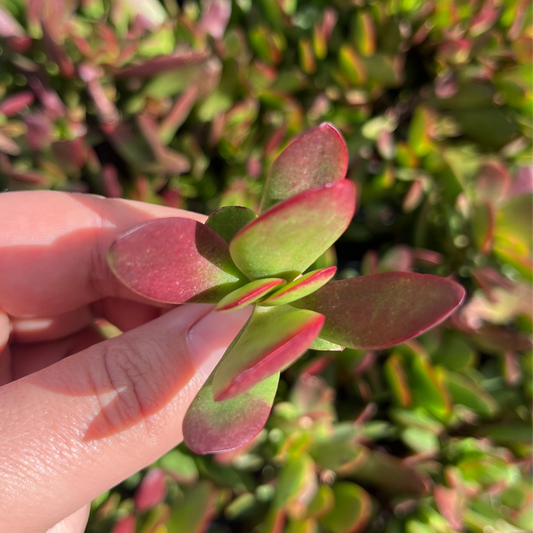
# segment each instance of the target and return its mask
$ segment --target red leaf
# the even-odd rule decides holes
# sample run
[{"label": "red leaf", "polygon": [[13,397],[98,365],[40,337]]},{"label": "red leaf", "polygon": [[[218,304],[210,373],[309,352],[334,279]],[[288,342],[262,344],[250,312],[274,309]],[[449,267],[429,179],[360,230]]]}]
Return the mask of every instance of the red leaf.
[{"label": "red leaf", "polygon": [[331,282],[307,297],[291,304],[296,307],[310,309],[326,316],[325,324],[320,334],[321,338],[355,349],[382,349],[405,341],[422,333],[446,319],[462,303],[465,293],[464,289],[454,281],[437,276],[398,272],[392,272]]},{"label": "red leaf", "polygon": [[249,283],[243,287],[237,289],[223,298],[216,306],[216,311],[227,311],[240,309],[248,305],[257,301],[272,291],[278,286],[286,283],[285,280],[277,278],[268,278],[255,281]]},{"label": "red leaf", "polygon": [[161,503],[165,498],[167,489],[166,486],[166,479],[164,471],[158,468],[153,468],[143,478],[136,491],[134,500],[136,509],[140,511],[145,511],[154,507]]},{"label": "red leaf", "polygon": [[152,77],[157,74],[168,71],[181,68],[204,61],[209,57],[209,51],[204,51],[191,50],[176,52],[167,56],[160,56],[149,60],[141,64],[125,67],[115,73],[115,78],[132,77],[139,77],[141,78]]},{"label": "red leaf", "polygon": [[117,521],[113,527],[110,533],[135,533],[136,529],[137,521],[134,515],[129,515]]},{"label": "red leaf", "polygon": [[304,353],[318,335],[324,322],[324,316],[314,312],[297,310],[289,306],[270,308],[259,307],[255,309],[252,317],[226,352],[214,373],[212,389],[215,401],[226,400],[237,396],[249,390],[257,383],[279,372]]},{"label": "red leaf", "polygon": [[181,218],[168,218],[145,223],[134,228],[116,239],[108,251],[108,261],[112,270],[125,285],[138,294],[157,301],[177,304],[187,302],[216,303],[224,296],[243,284],[240,280],[241,275],[234,265],[229,255],[228,245],[211,228],[193,220]]},{"label": "red leaf", "polygon": [[345,177],[348,163],[348,154],[346,145],[340,132],[330,123],[322,123],[321,125],[305,133],[292,142],[278,157],[274,162],[270,170],[265,186],[262,208],[263,212],[276,203],[287,199],[309,189],[325,185]]},{"label": "red leaf", "polygon": [[304,297],[317,290],[328,282],[335,274],[337,268],[332,266],[310,272],[296,279],[290,283],[277,290],[265,300],[261,302],[261,305],[282,305]]},{"label": "red leaf", "polygon": [[0,113],[3,113],[5,116],[10,117],[16,115],[32,104],[34,101],[34,94],[30,91],[21,91],[17,93],[7,97],[0,103]]}]

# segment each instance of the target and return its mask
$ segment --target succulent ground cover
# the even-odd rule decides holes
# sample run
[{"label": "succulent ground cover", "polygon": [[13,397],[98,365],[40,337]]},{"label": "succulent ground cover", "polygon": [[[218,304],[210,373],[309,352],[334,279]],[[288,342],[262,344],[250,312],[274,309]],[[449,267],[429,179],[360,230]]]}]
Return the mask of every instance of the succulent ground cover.
[{"label": "succulent ground cover", "polygon": [[418,335],[447,318],[462,302],[465,292],[457,282],[431,275],[394,272],[334,281],[335,268],[308,270],[346,230],[355,212],[355,185],[344,177],[347,166],[347,149],[341,135],[331,124],[324,123],[295,140],[276,159],[267,178],[260,217],[245,207],[223,207],[208,218],[205,225],[188,219],[172,218],[149,222],[128,231],[113,243],[108,254],[109,266],[121,281],[138,294],[162,303],[216,303],[217,312],[229,312],[253,304],[253,313],[187,411],[183,427],[185,443],[196,453],[224,452],[245,445],[257,435],[265,424],[275,397],[280,372],[309,349],[340,350],[346,348],[371,350],[387,348]]},{"label": "succulent ground cover", "polygon": [[271,416],[257,437],[243,448],[212,456],[195,455],[182,445],[94,502],[88,532],[329,532],[356,531],[426,533],[531,531],[531,446],[532,357],[531,348],[531,193],[533,189],[531,150],[531,2],[524,0],[377,1],[373,2],[248,0],[201,2],[90,0],[66,2],[6,0],[0,6],[0,188],[9,190],[48,188],[126,197],[209,213],[224,206],[246,206],[258,214],[266,177],[280,151],[300,133],[328,120],[340,130],[348,146],[348,179],[357,184],[357,213],[343,235],[312,269],[337,268],[336,280],[393,272],[413,272],[455,278],[467,291],[465,303],[453,317],[415,340],[382,350],[308,351],[280,376]]}]

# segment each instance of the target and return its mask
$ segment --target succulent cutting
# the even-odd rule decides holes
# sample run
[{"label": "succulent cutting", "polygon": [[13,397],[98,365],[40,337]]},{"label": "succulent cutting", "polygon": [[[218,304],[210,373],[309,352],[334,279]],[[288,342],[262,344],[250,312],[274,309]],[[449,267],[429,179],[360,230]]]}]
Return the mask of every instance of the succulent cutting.
[{"label": "succulent cutting", "polygon": [[452,280],[436,276],[404,272],[392,272],[334,281],[335,267],[316,268],[316,263],[346,230],[356,210],[356,188],[353,182],[345,178],[348,162],[347,148],[341,134],[330,123],[324,123],[296,139],[274,161],[266,181],[260,216],[248,208],[229,206],[215,211],[204,224],[185,218],[160,219],[133,228],[113,243],[108,254],[109,265],[117,277],[134,292],[155,301],[173,304],[195,303],[216,304],[216,311],[223,313],[253,305],[253,312],[191,405],[184,421],[184,440],[194,452],[205,454],[226,451],[243,445],[255,437],[265,424],[274,400],[280,372],[308,350],[381,349],[403,342],[424,332],[450,315],[463,301],[464,289]]}]

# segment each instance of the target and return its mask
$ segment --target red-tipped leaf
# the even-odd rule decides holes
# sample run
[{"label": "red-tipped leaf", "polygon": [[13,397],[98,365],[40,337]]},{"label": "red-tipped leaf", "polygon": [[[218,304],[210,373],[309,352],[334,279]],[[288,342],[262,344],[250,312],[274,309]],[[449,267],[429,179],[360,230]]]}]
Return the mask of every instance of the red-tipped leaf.
[{"label": "red-tipped leaf", "polygon": [[289,306],[272,308],[257,307],[248,323],[240,335],[228,349],[213,375],[213,395],[216,401],[232,398],[250,389],[257,383],[279,372],[303,354],[319,334],[325,317],[312,311],[297,310]]},{"label": "red-tipped leaf", "polygon": [[182,218],[168,218],[149,222],[136,227],[116,239],[110,248],[108,254],[108,262],[115,275],[131,290],[150,299],[162,302],[177,304],[187,302],[214,303],[243,284],[240,280],[241,275],[233,263],[230,256],[227,243],[207,226],[193,220]]},{"label": "red-tipped leaf", "polygon": [[209,56],[208,51],[194,50],[175,52],[169,55],[162,55],[139,64],[135,65],[130,65],[119,70],[114,74],[115,78],[120,78],[137,77],[142,78],[151,77],[164,72],[179,69],[205,61]]},{"label": "red-tipped leaf", "polygon": [[249,283],[243,287],[239,288],[227,295],[217,304],[216,309],[218,311],[230,311],[240,309],[259,300],[280,285],[286,283],[285,280],[278,278],[268,278],[264,279],[258,280]]},{"label": "red-tipped leaf", "polygon": [[305,270],[340,237],[350,223],[355,210],[355,186],[350,180],[340,180],[333,184],[306,191],[277,205],[250,223],[237,233],[230,243],[230,253],[235,263],[243,273],[252,279],[276,276],[291,279]]},{"label": "red-tipped leaf", "polygon": [[309,309],[325,315],[326,319],[320,337],[332,342],[355,349],[382,349],[405,341],[422,333],[446,319],[462,303],[465,293],[464,289],[454,281],[438,276],[398,272],[392,272],[331,282],[307,297],[291,304],[295,307]]},{"label": "red-tipped leaf", "polygon": [[213,377],[211,376],[197,395],[186,414],[183,425],[184,442],[194,453],[203,454],[217,453],[231,450],[244,445],[256,437],[264,426],[269,416],[277,389],[280,374],[276,374],[258,384],[246,393],[230,400],[214,402],[211,386]]},{"label": "red-tipped leaf", "polygon": [[335,275],[337,268],[333,266],[322,269],[313,271],[306,274],[277,290],[262,302],[261,305],[281,305],[286,304],[304,297],[314,292],[324,285]]},{"label": "red-tipped leaf", "polygon": [[16,115],[28,107],[33,103],[35,98],[33,92],[25,90],[27,91],[20,91],[3,99],[0,103],[0,113],[4,114],[5,116],[10,117]]},{"label": "red-tipped leaf", "polygon": [[287,199],[309,189],[325,185],[345,177],[348,163],[348,154],[346,145],[340,132],[330,123],[323,123],[317,127],[305,133],[292,142],[278,157],[274,162],[270,170],[265,186],[262,208],[263,212],[276,203]]}]

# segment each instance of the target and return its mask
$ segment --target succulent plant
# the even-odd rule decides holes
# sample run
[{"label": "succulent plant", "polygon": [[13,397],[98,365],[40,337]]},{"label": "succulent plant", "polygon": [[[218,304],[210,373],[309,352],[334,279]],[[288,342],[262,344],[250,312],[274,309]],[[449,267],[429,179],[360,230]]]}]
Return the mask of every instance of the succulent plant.
[{"label": "succulent plant", "polygon": [[108,253],[109,264],[116,276],[134,292],[158,302],[181,304],[188,302],[215,303],[217,312],[229,312],[252,304],[253,312],[191,405],[184,421],[184,438],[188,446],[197,453],[221,452],[243,445],[257,435],[267,420],[274,398],[280,373],[309,348],[326,350],[359,349],[383,349],[417,336],[448,317],[462,302],[465,290],[452,280],[430,275],[394,272],[334,281],[335,267],[312,269],[315,262],[346,230],[355,212],[355,184],[345,178],[348,159],[346,146],[340,132],[329,123],[323,123],[298,138],[283,151],[273,164],[266,182],[260,217],[245,207],[225,207],[214,212],[204,224],[184,218],[161,219],[137,226],[115,240]]}]

